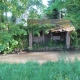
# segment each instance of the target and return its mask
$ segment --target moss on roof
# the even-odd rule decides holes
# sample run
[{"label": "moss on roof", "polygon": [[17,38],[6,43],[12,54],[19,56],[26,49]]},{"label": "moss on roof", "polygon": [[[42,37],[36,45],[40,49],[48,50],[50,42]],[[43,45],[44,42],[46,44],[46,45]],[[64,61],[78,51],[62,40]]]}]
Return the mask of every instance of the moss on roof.
[{"label": "moss on roof", "polygon": [[62,32],[63,31],[72,31],[76,29],[74,27],[69,20],[65,20],[53,19],[40,19],[42,20],[38,19],[28,19],[27,21],[29,26],[29,24],[40,24],[42,24],[40,25],[47,24],[55,24],[55,27],[51,29],[49,29],[53,32],[58,31]]}]

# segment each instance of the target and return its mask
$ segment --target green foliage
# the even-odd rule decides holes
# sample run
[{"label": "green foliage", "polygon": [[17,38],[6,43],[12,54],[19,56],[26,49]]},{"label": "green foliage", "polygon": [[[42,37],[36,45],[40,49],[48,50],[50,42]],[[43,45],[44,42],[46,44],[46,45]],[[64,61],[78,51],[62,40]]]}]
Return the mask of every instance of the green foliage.
[{"label": "green foliage", "polygon": [[37,43],[33,43],[33,50],[38,50],[42,49],[40,50],[48,48],[47,50],[51,50],[50,49],[52,50],[57,49],[55,50],[60,49],[66,48],[65,47],[65,42],[63,41],[57,40],[59,41],[55,40],[57,41],[53,40],[50,39],[48,42],[43,42]]},{"label": "green foliage", "polygon": [[45,11],[46,14],[48,18],[53,19],[59,19],[59,11],[62,7],[61,6],[63,2],[61,1],[63,0],[52,0],[48,1],[48,4],[49,2],[48,7]]},{"label": "green foliage", "polygon": [[20,0],[21,1],[15,0],[1,0],[0,3],[0,14],[4,15],[3,14],[5,11],[5,13],[10,12],[16,16],[16,17],[21,15],[26,9],[26,8],[28,5],[29,0],[22,0],[24,1]]},{"label": "green foliage", "polygon": [[[14,36],[17,36],[27,35],[25,29],[24,31],[24,27],[23,30],[20,25],[18,25],[11,23],[7,23],[3,24],[5,23],[0,23],[0,52],[6,53],[5,54],[10,52],[16,48],[18,44],[22,43],[20,41],[19,42],[17,38],[16,40]],[[20,37],[18,37],[18,38],[19,38]]]},{"label": "green foliage", "polygon": [[34,36],[35,35],[36,35],[40,36],[40,32],[42,29],[43,32],[47,34],[51,28],[54,28],[56,26],[53,24],[29,24],[27,27],[28,34],[30,32],[32,32]]},{"label": "green foliage", "polygon": [[[54,13],[55,15],[54,9],[59,10],[57,11],[61,10],[63,15],[64,12],[64,19],[67,19],[71,21],[74,26],[76,30],[76,31],[80,29],[80,0],[49,0],[49,6],[46,11],[47,16],[50,18],[54,18]],[[79,34],[79,32],[77,35],[77,32],[71,32],[71,46],[74,46],[76,48],[80,48],[79,44],[80,38],[76,36],[80,35]]]},{"label": "green foliage", "polygon": [[30,14],[27,16],[32,19],[38,18],[39,15],[38,14],[37,10],[36,10],[32,8],[30,10]]},{"label": "green foliage", "polygon": [[[65,16],[63,17],[66,19],[71,20],[76,29],[79,29],[80,27],[80,0],[50,0],[49,3],[49,7],[47,8],[45,13],[46,13],[49,18],[53,18],[54,20],[54,14],[56,14],[54,10],[55,9],[59,11],[59,10],[63,11],[61,12],[64,13]],[[62,15],[63,15],[63,14],[62,13]]]},{"label": "green foliage", "polygon": [[65,2],[65,7],[67,10],[67,15],[66,15],[68,19],[70,19],[73,23],[76,29],[79,29],[80,25],[79,21],[80,23],[80,0],[70,0]]},{"label": "green foliage", "polygon": [[63,59],[59,59],[57,62],[53,62],[49,61],[45,63],[44,62],[41,66],[38,62],[29,62],[22,64],[23,63],[17,64],[12,64],[4,63],[0,63],[0,80],[48,80],[46,79],[51,80],[80,80],[80,61],[76,60],[73,62],[64,60],[66,59],[64,57]]},{"label": "green foliage", "polygon": [[[24,25],[18,25],[15,23],[14,22],[16,21],[16,17],[22,16],[20,15],[23,14],[27,8],[28,6],[29,0],[0,0],[0,52],[2,52],[6,54],[12,51],[16,48],[19,47],[21,50],[22,48],[23,41],[22,43],[22,41],[24,36],[28,34],[27,33],[24,27],[22,26]],[[12,16],[10,17],[7,16],[7,13],[10,12],[12,13]],[[26,38],[25,40],[27,41]]]},{"label": "green foliage", "polygon": [[[43,7],[42,0],[0,0],[0,52],[6,53],[5,54],[10,52],[16,48],[23,49],[24,46],[24,48],[27,47],[28,43],[27,39],[24,38],[27,38],[27,32],[31,31],[30,30],[26,30],[26,27],[23,27],[23,23],[22,25],[16,25],[16,18],[21,16],[21,15],[27,11],[29,14],[29,18],[38,18],[38,16],[40,16],[38,11],[43,9],[44,5]],[[12,15],[10,18],[7,14],[9,11]],[[37,9],[34,8],[35,5]]]},{"label": "green foliage", "polygon": [[29,13],[28,16],[29,19],[35,19],[42,18],[43,11],[45,7],[42,2],[42,0],[29,0],[28,6],[27,9]]},{"label": "green foliage", "polygon": [[75,32],[71,32],[70,36],[71,38],[71,46],[77,49],[79,49],[80,47],[80,38],[78,36],[77,32],[73,31]]},{"label": "green foliage", "polygon": [[50,12],[47,12],[46,14],[49,19],[59,19],[59,12],[56,8],[54,9]]}]

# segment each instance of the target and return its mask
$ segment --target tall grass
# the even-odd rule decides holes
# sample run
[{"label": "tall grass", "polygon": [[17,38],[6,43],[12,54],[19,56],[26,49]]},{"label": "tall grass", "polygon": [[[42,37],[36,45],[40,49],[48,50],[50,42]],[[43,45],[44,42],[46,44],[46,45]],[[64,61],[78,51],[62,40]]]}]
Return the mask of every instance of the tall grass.
[{"label": "tall grass", "polygon": [[55,62],[53,62],[49,61],[43,64],[42,65],[37,62],[28,62],[24,64],[20,63],[21,64],[12,64],[4,63],[0,63],[0,80],[80,80],[80,61],[76,60],[73,62],[62,60],[60,59],[59,61]]}]

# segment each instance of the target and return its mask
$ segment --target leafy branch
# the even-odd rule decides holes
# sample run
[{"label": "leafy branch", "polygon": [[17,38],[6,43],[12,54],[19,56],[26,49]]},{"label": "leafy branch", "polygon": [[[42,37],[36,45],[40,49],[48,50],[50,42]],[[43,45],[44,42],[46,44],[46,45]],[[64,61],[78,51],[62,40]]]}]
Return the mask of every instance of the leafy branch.
[{"label": "leafy branch", "polygon": [[50,30],[51,29],[55,27],[55,25],[53,24],[31,24],[27,26],[28,35],[30,31],[31,33],[32,31],[33,35],[38,35],[39,37],[40,33],[38,32],[42,31],[47,34]]}]

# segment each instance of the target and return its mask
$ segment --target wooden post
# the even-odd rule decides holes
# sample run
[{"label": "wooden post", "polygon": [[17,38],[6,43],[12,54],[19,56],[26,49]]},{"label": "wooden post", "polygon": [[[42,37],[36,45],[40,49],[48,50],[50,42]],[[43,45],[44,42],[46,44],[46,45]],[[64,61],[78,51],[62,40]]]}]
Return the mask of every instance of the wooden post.
[{"label": "wooden post", "polygon": [[29,36],[29,47],[32,48],[32,33],[30,31]]},{"label": "wooden post", "polygon": [[53,35],[51,31],[51,41],[53,39]]},{"label": "wooden post", "polygon": [[42,37],[43,35],[43,42],[44,44],[44,39],[45,41],[44,36],[44,31]]},{"label": "wooden post", "polygon": [[70,32],[66,32],[66,46],[68,50],[70,47]]},{"label": "wooden post", "polygon": [[61,9],[59,12],[59,18],[61,21]]}]

